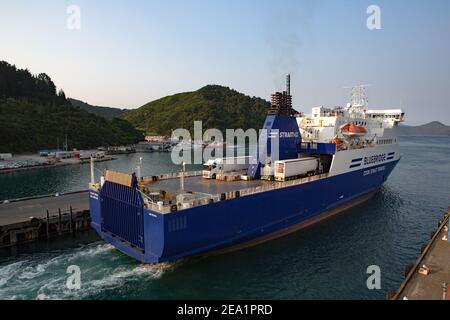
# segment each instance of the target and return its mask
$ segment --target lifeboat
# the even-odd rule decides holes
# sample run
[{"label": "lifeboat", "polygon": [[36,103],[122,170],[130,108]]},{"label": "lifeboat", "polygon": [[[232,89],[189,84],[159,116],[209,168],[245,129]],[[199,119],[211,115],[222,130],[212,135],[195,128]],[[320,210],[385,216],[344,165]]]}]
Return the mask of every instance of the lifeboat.
[{"label": "lifeboat", "polygon": [[366,135],[367,131],[364,127],[351,124],[345,124],[341,129],[341,134],[347,137],[360,137]]}]

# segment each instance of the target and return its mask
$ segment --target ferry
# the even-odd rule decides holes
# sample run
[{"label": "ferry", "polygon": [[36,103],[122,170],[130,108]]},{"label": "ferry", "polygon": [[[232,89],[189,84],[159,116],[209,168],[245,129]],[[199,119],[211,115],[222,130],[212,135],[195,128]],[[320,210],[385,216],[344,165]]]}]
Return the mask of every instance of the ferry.
[{"label": "ferry", "polygon": [[[401,158],[397,128],[404,119],[404,112],[400,109],[369,109],[364,86],[353,87],[351,102],[342,107],[329,108],[322,106],[312,108],[311,114],[296,112],[292,107],[292,97],[290,93],[290,79],[288,75],[286,91],[272,94],[272,104],[264,123],[259,145],[265,152],[254,163],[250,164],[240,179],[204,179],[202,171],[194,172],[182,172],[150,177],[140,177],[140,170],[133,174],[105,171],[99,182],[94,181],[92,167],[89,197],[92,226],[104,240],[131,257],[143,263],[160,263],[198,255],[216,254],[244,248],[286,235],[344,211],[369,199],[386,181]],[[277,139],[279,147],[277,151],[271,149],[273,139]],[[309,167],[306,172],[302,167],[305,162]],[[303,157],[306,161],[294,161]]]}]

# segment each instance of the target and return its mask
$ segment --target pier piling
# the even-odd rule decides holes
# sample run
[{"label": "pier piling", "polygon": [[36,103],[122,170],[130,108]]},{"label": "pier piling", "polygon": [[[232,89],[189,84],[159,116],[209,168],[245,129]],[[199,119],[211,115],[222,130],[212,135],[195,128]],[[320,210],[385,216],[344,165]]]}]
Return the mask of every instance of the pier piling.
[{"label": "pier piling", "polygon": [[50,234],[49,231],[50,218],[49,214],[49,210],[46,210],[46,235],[48,240]]},{"label": "pier piling", "polygon": [[73,210],[71,205],[70,208],[70,232],[73,233]]},{"label": "pier piling", "polygon": [[61,210],[62,209],[58,208],[58,233],[60,236],[62,232],[61,227],[62,226],[61,223]]}]

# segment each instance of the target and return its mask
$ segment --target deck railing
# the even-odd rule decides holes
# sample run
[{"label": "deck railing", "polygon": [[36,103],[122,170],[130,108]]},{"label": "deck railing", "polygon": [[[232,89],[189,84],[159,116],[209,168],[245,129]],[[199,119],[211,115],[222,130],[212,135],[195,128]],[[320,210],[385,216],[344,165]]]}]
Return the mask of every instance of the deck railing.
[{"label": "deck railing", "polygon": [[[173,179],[181,178],[183,172],[175,172],[177,173],[164,174],[153,176],[149,176],[141,178],[143,182],[148,182]],[[188,172],[184,172],[184,177],[187,178],[191,177],[200,176],[202,175],[202,171],[192,171]]]}]

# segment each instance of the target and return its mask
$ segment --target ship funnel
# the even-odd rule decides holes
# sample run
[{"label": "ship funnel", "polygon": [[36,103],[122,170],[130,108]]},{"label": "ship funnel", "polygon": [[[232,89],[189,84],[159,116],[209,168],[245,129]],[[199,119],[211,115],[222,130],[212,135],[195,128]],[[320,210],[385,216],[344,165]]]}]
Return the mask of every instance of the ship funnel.
[{"label": "ship funnel", "polygon": [[290,73],[286,77],[286,91],[280,92],[276,92],[272,94],[271,103],[271,107],[268,114],[271,115],[277,115],[290,116],[293,114],[292,103],[292,97],[290,93]]}]

